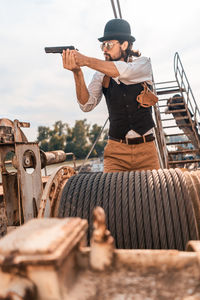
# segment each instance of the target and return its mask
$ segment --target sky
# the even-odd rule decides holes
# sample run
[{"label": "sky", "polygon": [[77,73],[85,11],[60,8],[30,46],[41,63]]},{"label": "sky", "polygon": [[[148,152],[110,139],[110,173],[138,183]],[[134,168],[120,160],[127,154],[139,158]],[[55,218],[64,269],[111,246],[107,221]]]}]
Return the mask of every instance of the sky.
[{"label": "sky", "polygon": [[[30,129],[23,129],[30,142],[37,139],[37,126],[52,126],[56,121],[61,120],[73,126],[76,120],[80,120],[86,118],[89,124],[103,125],[108,115],[104,99],[94,110],[88,113],[82,112],[77,103],[73,75],[70,71],[63,69],[61,54],[47,54],[43,51],[45,46],[74,45],[82,53],[88,56],[104,59],[99,46],[98,38],[102,36],[106,22],[114,17],[110,0],[0,0],[0,84],[1,118],[7,118],[11,120],[17,119],[31,124]],[[149,1],[145,0],[120,0],[122,17],[130,23],[133,37],[137,38],[133,48],[139,50],[143,55],[151,58],[155,82],[174,80],[173,61],[175,51],[179,54],[197,102],[200,107],[200,78],[199,74],[200,62],[200,0],[170,0],[166,1],[156,0]],[[95,71],[83,66],[86,84],[90,82]]]}]

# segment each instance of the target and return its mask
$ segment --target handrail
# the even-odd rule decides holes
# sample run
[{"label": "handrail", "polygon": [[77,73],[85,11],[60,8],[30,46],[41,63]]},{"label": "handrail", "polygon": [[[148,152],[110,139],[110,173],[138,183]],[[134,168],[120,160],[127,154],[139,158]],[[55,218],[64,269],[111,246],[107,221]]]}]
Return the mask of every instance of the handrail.
[{"label": "handrail", "polygon": [[198,120],[200,120],[200,111],[198,107],[193,93],[187,77],[178,53],[177,51],[174,56],[174,70],[176,79],[180,90],[183,90],[182,95],[184,98],[185,99],[183,92],[187,93],[186,94],[186,103],[193,114],[194,115],[194,119],[196,122],[196,124],[198,127],[199,128]]},{"label": "handrail", "polygon": [[[155,141],[158,152],[159,159],[161,167],[162,168],[168,168],[168,157],[166,143],[163,129],[161,119],[158,103],[157,102],[155,106],[153,106],[153,115],[156,125],[156,126],[154,129],[155,134],[156,138]],[[156,95],[156,84],[154,80],[153,72],[152,71],[152,76],[153,90]]]}]

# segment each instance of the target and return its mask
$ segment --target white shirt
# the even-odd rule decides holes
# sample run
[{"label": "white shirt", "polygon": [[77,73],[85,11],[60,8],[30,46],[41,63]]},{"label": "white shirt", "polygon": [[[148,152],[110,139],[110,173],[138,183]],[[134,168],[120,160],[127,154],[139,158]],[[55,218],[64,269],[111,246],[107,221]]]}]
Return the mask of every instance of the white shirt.
[{"label": "white shirt", "polygon": [[[118,85],[121,82],[127,85],[135,84],[146,81],[148,84],[152,85],[152,69],[150,59],[146,57],[138,57],[140,58],[135,58],[132,62],[114,61],[114,63],[119,73],[118,77],[113,78]],[[89,97],[88,102],[83,105],[79,103],[80,108],[85,112],[88,112],[94,109],[98,105],[102,98],[103,93],[102,90],[102,84],[105,74],[97,71],[94,75],[91,82],[88,87]],[[131,130],[127,133],[126,137],[132,137],[130,138],[141,136],[133,130]],[[152,133],[152,129],[145,133],[145,135]]]}]

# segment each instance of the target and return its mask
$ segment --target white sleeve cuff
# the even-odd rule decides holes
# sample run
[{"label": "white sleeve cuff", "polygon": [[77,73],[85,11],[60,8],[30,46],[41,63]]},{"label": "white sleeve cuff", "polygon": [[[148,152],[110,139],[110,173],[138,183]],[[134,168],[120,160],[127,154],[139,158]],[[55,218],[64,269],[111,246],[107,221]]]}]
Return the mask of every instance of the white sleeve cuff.
[{"label": "white sleeve cuff", "polygon": [[90,96],[88,102],[84,104],[81,104],[78,100],[78,103],[82,111],[87,112],[88,112],[94,109],[98,103],[97,104],[97,99],[94,97]]},{"label": "white sleeve cuff", "polygon": [[88,87],[89,97],[89,98],[86,104],[82,104],[78,101],[80,107],[82,111],[87,112],[91,111],[92,110],[98,105],[101,100],[102,96],[102,83],[104,75],[103,73],[97,72],[96,72],[93,77]]}]

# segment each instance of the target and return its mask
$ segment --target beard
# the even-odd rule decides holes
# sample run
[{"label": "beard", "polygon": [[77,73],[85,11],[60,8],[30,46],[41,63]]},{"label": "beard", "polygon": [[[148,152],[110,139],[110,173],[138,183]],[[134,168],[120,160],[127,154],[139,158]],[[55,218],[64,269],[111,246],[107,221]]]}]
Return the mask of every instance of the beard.
[{"label": "beard", "polygon": [[105,60],[108,61],[118,61],[122,58],[124,58],[124,54],[122,50],[120,50],[120,56],[116,58],[112,58],[112,56],[108,53],[104,53]]},{"label": "beard", "polygon": [[112,61],[112,58],[110,54],[106,53],[104,53],[105,60],[108,61]]}]

